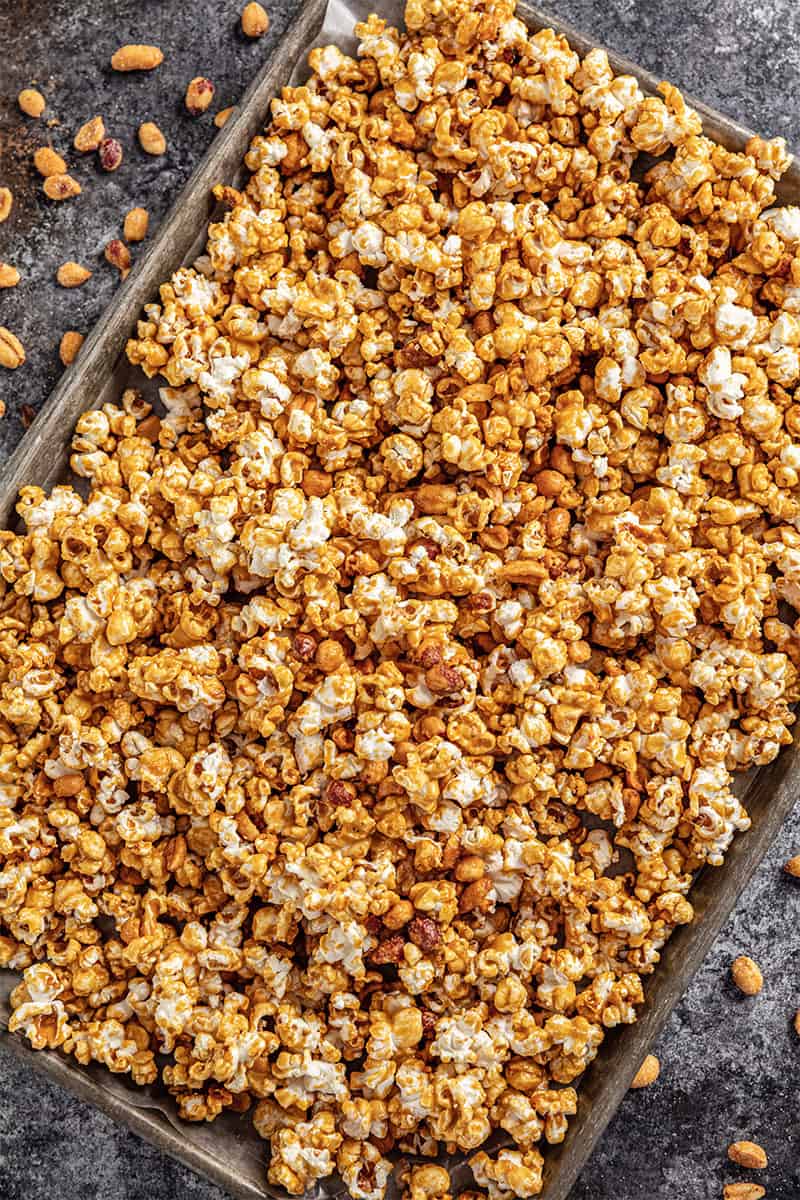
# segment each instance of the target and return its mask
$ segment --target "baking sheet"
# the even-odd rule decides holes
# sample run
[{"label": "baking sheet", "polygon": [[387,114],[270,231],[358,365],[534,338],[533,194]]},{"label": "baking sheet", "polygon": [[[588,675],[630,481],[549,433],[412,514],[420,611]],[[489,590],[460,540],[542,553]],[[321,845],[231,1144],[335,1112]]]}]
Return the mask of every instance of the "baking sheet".
[{"label": "baking sheet", "polygon": [[[211,183],[241,178],[244,149],[268,116],[268,99],[287,81],[297,86],[307,75],[306,57],[310,47],[334,42],[345,52],[356,53],[353,25],[376,9],[391,23],[401,23],[403,5],[396,0],[364,4],[354,0],[309,0],[268,65],[262,70],[161,226],[148,251],[89,338],[75,366],[66,374],[7,466],[0,487],[0,520],[7,524],[20,486],[30,481],[48,487],[66,474],[67,444],[79,412],[118,397],[123,386],[142,386],[143,378],[120,354],[142,306],[178,265],[192,261],[202,249],[212,208],[207,196]],[[562,1145],[546,1149],[544,1200],[564,1200],[625,1092],[652,1039],[657,1036],[791,807],[797,790],[790,777],[800,751],[795,744],[768,767],[740,783],[753,819],[752,831],[736,839],[721,870],[705,869],[691,893],[698,919],[674,933],[654,977],[646,985],[647,1003],[637,1024],[610,1033],[579,1087],[579,1110]],[[33,1052],[25,1041],[4,1031],[3,1042],[39,1070],[243,1200],[285,1195],[266,1183],[266,1144],[255,1134],[249,1117],[226,1113],[210,1125],[182,1123],[164,1088],[141,1088],[95,1064],[85,1069],[55,1052]],[[703,118],[706,132],[728,147],[740,149],[751,133],[692,99]],[[533,27],[550,26],[565,34],[581,54],[597,43],[537,8],[520,3],[517,13]],[[637,76],[644,91],[653,92],[659,81],[622,56],[608,52],[613,70]],[[448,1157],[455,1191],[471,1184],[465,1153]],[[800,202],[800,173],[794,165],[779,188],[782,201]],[[9,993],[20,977],[0,971],[0,1026],[7,1023]],[[347,1195],[339,1180],[322,1181],[309,1195],[310,1200]],[[399,1192],[393,1180],[387,1194],[393,1200]]]}]

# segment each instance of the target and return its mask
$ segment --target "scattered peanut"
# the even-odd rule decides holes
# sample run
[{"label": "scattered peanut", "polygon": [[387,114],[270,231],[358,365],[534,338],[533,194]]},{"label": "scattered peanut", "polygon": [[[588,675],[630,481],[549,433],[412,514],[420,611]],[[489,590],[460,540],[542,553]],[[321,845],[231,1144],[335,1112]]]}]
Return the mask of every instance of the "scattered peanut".
[{"label": "scattered peanut", "polygon": [[10,214],[13,202],[13,195],[10,189],[4,186],[0,186],[0,223],[4,222]]},{"label": "scattered peanut", "polygon": [[795,855],[785,863],[784,870],[787,874],[795,878],[800,878],[800,855]]},{"label": "scattered peanut", "polygon": [[46,104],[45,99],[38,90],[31,88],[21,90],[18,96],[18,105],[22,112],[31,117],[36,118],[40,117],[44,111]]},{"label": "scattered peanut", "polygon": [[14,370],[25,362],[25,352],[22,343],[12,332],[5,327],[0,327],[0,366]]},{"label": "scattered peanut", "polygon": [[60,201],[74,197],[81,193],[81,185],[67,173],[59,173],[48,176],[44,181],[43,190],[50,199]]},{"label": "scattered peanut", "polygon": [[111,137],[107,137],[102,140],[99,146],[98,151],[101,168],[107,172],[115,171],[121,165],[123,158],[123,154],[122,147],[119,141]]},{"label": "scattered peanut", "polygon": [[227,122],[234,110],[234,106],[230,106],[219,111],[214,118],[214,123],[217,128],[222,128]]},{"label": "scattered peanut", "polygon": [[760,1200],[765,1194],[765,1188],[758,1184],[747,1182],[739,1182],[725,1185],[723,1195],[724,1200]]},{"label": "scattered peanut", "polygon": [[114,70],[122,72],[145,70],[151,70],[160,65],[163,61],[164,56],[159,47],[145,44],[129,44],[121,47],[112,55],[111,65]]},{"label": "scattered peanut", "polygon": [[163,134],[156,124],[152,122],[145,122],[139,127],[138,136],[141,147],[145,153],[155,156],[162,155],[165,153],[167,146],[166,140]]},{"label": "scattered peanut", "polygon": [[795,1031],[800,1037],[800,1010],[798,1010],[795,1015],[793,1023]]},{"label": "scattered peanut", "polygon": [[241,13],[241,25],[243,33],[248,37],[253,39],[261,37],[268,31],[270,22],[269,17],[262,5],[254,1],[247,4]]},{"label": "scattered peanut", "polygon": [[51,176],[64,174],[68,168],[64,159],[51,147],[40,147],[34,153],[33,160],[37,171],[46,178]]},{"label": "scattered peanut", "polygon": [[131,257],[129,249],[121,239],[113,239],[106,245],[104,253],[106,260],[111,264],[119,269],[123,274],[123,279],[127,274],[131,265]]},{"label": "scattered peanut", "polygon": [[75,149],[82,153],[92,152],[98,149],[105,136],[105,128],[103,118],[99,115],[92,118],[79,128],[73,142]]},{"label": "scattered peanut", "polygon": [[206,111],[210,105],[215,91],[213,83],[205,77],[195,77],[190,82],[185,93],[185,105],[189,113],[194,116],[200,115]]},{"label": "scattered peanut", "polygon": [[80,333],[73,330],[69,330],[64,333],[61,339],[59,347],[59,356],[62,363],[66,366],[70,365],[76,357],[84,341],[84,336]]},{"label": "scattered peanut", "polygon": [[9,264],[0,261],[0,288],[10,288],[15,286],[19,283],[20,277],[19,271]]},{"label": "scattered peanut", "polygon": [[658,1079],[660,1072],[660,1063],[658,1058],[654,1055],[648,1054],[643,1061],[630,1086],[633,1089],[639,1089],[649,1087]]},{"label": "scattered peanut", "polygon": [[765,1169],[768,1161],[766,1153],[761,1146],[751,1141],[744,1140],[731,1144],[728,1149],[728,1156],[731,1161],[742,1167],[750,1169]]},{"label": "scattered peanut", "polygon": [[763,976],[757,964],[749,956],[739,956],[732,962],[731,973],[734,983],[745,995],[752,996],[756,995],[761,991],[763,984]]},{"label": "scattered peanut", "polygon": [[56,274],[57,281],[62,287],[69,288],[74,288],[80,286],[88,280],[92,276],[92,271],[74,261],[67,261],[60,266]]},{"label": "scattered peanut", "polygon": [[147,234],[149,221],[149,214],[144,208],[136,207],[129,211],[126,215],[124,222],[123,231],[125,239],[129,242],[137,242],[143,240]]}]

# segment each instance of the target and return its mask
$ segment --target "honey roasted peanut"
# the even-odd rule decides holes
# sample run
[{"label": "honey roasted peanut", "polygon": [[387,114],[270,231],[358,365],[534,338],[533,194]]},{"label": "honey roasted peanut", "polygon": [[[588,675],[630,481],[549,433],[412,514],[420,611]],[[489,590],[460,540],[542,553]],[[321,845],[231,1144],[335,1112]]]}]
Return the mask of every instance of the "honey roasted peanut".
[{"label": "honey roasted peanut", "polygon": [[767,1165],[767,1155],[761,1146],[750,1141],[739,1141],[730,1145],[728,1149],[728,1156],[731,1161],[742,1167],[750,1169],[764,1169]]},{"label": "honey roasted peanut", "polygon": [[91,277],[92,273],[89,269],[73,261],[69,261],[62,264],[58,269],[56,273],[56,277],[59,284],[63,287],[68,288],[72,288],[80,286],[84,283]]},{"label": "honey roasted peanut", "polygon": [[18,103],[19,107],[24,114],[31,117],[36,118],[40,117],[44,111],[46,106],[45,99],[37,89],[31,88],[21,90],[18,96]]},{"label": "honey roasted peanut", "polygon": [[16,369],[25,362],[25,352],[22,343],[11,331],[4,327],[0,327],[0,366],[10,370]]},{"label": "honey roasted peanut", "polygon": [[125,72],[154,69],[163,62],[164,54],[158,46],[143,44],[128,44],[119,48],[112,56],[111,65],[114,70],[121,72]]},{"label": "honey roasted peanut", "polygon": [[43,185],[43,191],[48,198],[57,201],[61,201],[73,198],[81,193],[81,186],[75,179],[68,174],[62,173],[54,173],[45,178]]},{"label": "honey roasted peanut", "polygon": [[34,164],[39,174],[46,178],[56,175],[63,175],[67,169],[67,165],[63,157],[50,147],[41,147],[34,152]]},{"label": "honey roasted peanut", "polygon": [[747,956],[739,956],[733,962],[731,968],[731,974],[734,982],[741,992],[748,996],[756,996],[763,988],[763,976],[757,964]]},{"label": "honey roasted peanut", "polygon": [[660,1072],[660,1063],[656,1055],[648,1054],[645,1058],[629,1086],[633,1089],[640,1089],[648,1087],[655,1083],[659,1076]]},{"label": "honey roasted peanut", "polygon": [[269,17],[262,5],[254,0],[244,6],[241,16],[241,25],[243,33],[249,38],[254,39],[262,36],[269,30]]},{"label": "honey roasted peanut", "polygon": [[10,288],[15,286],[19,283],[20,277],[19,271],[14,267],[9,264],[0,261],[0,288]]},{"label": "honey roasted peanut", "polygon": [[65,332],[62,336],[59,347],[59,356],[63,365],[68,366],[74,361],[84,341],[84,337],[80,332],[70,330]]},{"label": "honey roasted peanut", "polygon": [[137,242],[143,240],[147,234],[149,222],[149,213],[143,208],[137,207],[130,210],[125,216],[123,228],[124,237],[129,242]]},{"label": "honey roasted peanut", "polygon": [[212,102],[215,90],[213,83],[205,77],[195,77],[189,82],[185,95],[185,106],[188,112],[194,116],[200,115],[206,111]]},{"label": "honey roasted peanut", "polygon": [[164,135],[154,122],[145,122],[139,126],[138,137],[141,147],[147,154],[155,156],[162,155],[166,152],[167,144]]},{"label": "honey roasted peanut", "polygon": [[75,135],[73,142],[75,149],[82,153],[93,152],[99,148],[105,137],[105,125],[102,117],[98,115],[82,125]]}]

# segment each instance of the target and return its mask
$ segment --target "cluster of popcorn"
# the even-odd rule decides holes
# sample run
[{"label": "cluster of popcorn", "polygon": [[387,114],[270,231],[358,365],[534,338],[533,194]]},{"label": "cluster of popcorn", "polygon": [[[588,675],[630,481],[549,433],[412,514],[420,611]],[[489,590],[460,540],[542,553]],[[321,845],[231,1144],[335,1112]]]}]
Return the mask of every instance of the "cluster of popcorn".
[{"label": "cluster of popcorn", "polygon": [[[372,17],[360,27],[357,59],[330,47],[312,51],[309,83],[284,90],[248,154],[249,184],[217,189],[226,213],[210,230],[206,256],[165,283],[128,346],[129,359],[163,381],[158,414],[134,392],[79,419],[71,464],[88,490],[24,488],[18,507],[25,531],[0,535],[0,963],[24,971],[13,998],[12,1030],[148,1084],[160,1075],[188,1121],[248,1110],[271,1149],[268,1180],[296,1195],[338,1170],[355,1200],[380,1200],[392,1167],[389,1155],[470,1151],[476,1183],[494,1200],[534,1196],[542,1189],[542,1144],[561,1142],[578,1102],[574,1086],[611,1028],[634,1020],[665,940],[694,914],[686,893],[698,868],[719,863],[748,816],[731,787],[735,773],[770,761],[789,740],[798,688],[800,563],[800,209],[775,207],[775,182],[790,161],[781,142],[752,139],[741,154],[714,145],[674,87],[646,99],[633,77],[614,77],[602,50],[582,58],[550,30],[530,34],[507,0],[408,0],[405,34]],[[448,1196],[446,1172],[423,1165],[407,1181],[412,1200]],[[640,152],[655,157],[641,182],[632,170]],[[479,1148],[498,1129],[506,1147],[490,1154]]]}]

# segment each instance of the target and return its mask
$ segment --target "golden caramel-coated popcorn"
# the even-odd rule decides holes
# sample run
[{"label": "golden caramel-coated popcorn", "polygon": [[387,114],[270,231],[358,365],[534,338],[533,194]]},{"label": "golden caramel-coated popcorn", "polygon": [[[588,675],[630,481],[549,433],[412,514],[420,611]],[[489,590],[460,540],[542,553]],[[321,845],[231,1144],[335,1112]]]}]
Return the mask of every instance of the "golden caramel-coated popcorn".
[{"label": "golden caramel-coated popcorn", "polygon": [[[581,55],[553,31],[528,32],[508,0],[408,2],[404,32],[373,16],[358,26],[353,57],[330,45],[312,50],[308,82],[283,89],[246,155],[247,183],[213,188],[219,209],[200,259],[176,271],[144,309],[127,354],[156,383],[148,400],[133,390],[78,418],[70,464],[84,487],[23,488],[17,530],[0,535],[0,963],[22,972],[11,1023],[32,1041],[167,1087],[187,1121],[248,1112],[270,1148],[269,1182],[299,1196],[337,1170],[354,1200],[382,1200],[395,1153],[419,1160],[401,1182],[412,1200],[450,1196],[445,1169],[424,1161],[446,1150],[470,1155],[476,1183],[493,1200],[540,1194],[546,1146],[563,1142],[580,1100],[580,1079],[611,1029],[635,1020],[669,934],[692,919],[691,879],[750,825],[735,776],[772,760],[789,740],[798,689],[800,581],[800,210],[776,204],[776,182],[789,163],[785,145],[753,138],[740,154],[716,146],[673,86],[646,97],[632,76],[615,76],[602,50]],[[118,66],[145,70],[161,60],[155,48],[126,47]],[[149,122],[139,132],[144,149],[163,154],[164,138]],[[124,223],[128,241],[146,232],[141,209]],[[197,112],[212,94],[202,79],[190,98]],[[502,1149],[480,1150],[495,1130],[506,1139]]]}]

